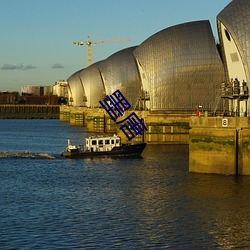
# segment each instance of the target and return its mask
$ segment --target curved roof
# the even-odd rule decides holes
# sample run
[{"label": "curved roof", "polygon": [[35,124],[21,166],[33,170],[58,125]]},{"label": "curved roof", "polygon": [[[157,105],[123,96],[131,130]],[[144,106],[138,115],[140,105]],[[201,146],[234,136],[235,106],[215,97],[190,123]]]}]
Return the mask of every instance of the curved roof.
[{"label": "curved roof", "polygon": [[99,70],[99,66],[102,61],[93,64],[88,67],[80,72],[79,76],[81,80],[86,96],[86,106],[89,107],[98,107],[100,106],[99,101],[103,100],[105,96],[105,90],[103,84],[103,83]]},{"label": "curved roof", "polygon": [[218,14],[217,19],[220,22],[224,25],[232,37],[238,49],[244,65],[247,77],[247,81],[250,82],[250,7],[249,0],[235,0],[230,3]]},{"label": "curved roof", "polygon": [[143,88],[149,91],[150,99],[150,103],[149,107],[153,110],[164,110],[181,111],[194,110],[198,105],[202,105],[205,109],[212,109],[215,101],[216,92],[224,78],[224,70],[214,39],[209,21],[205,20],[181,24],[163,30],[155,34],[146,40],[139,46],[135,49],[134,54],[140,68]]},{"label": "curved roof", "polygon": [[67,80],[68,84],[69,96],[70,103],[71,103],[75,106],[84,106],[85,104],[84,100],[85,98],[85,94],[81,81],[80,76],[80,72],[85,69],[81,69],[70,76]]},{"label": "curved roof", "polygon": [[141,87],[141,83],[139,75],[133,54],[133,52],[137,46],[134,46],[117,52],[109,57],[100,64],[99,67],[102,77],[107,95],[111,95],[114,92],[119,89],[121,92],[131,105],[133,108],[136,103],[140,93]]}]

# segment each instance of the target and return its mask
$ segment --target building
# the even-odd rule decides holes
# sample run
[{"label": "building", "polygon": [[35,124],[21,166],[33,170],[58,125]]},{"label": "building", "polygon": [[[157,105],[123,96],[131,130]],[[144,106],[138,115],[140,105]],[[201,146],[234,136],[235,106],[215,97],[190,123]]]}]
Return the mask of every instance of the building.
[{"label": "building", "polygon": [[51,86],[23,86],[22,85],[21,90],[22,95],[32,95],[39,96],[52,95],[53,93],[53,87]]},{"label": "building", "polygon": [[67,82],[63,80],[60,80],[56,82],[55,83],[52,88],[53,88],[53,95],[55,95],[59,97],[68,98],[68,84]]},{"label": "building", "polygon": [[46,105],[57,105],[60,103],[60,99],[58,96],[54,95],[53,94],[53,87],[51,86],[22,86],[21,91],[21,96],[19,102],[23,104]]},{"label": "building", "polygon": [[0,104],[17,104],[19,101],[19,93],[17,92],[0,92]]}]

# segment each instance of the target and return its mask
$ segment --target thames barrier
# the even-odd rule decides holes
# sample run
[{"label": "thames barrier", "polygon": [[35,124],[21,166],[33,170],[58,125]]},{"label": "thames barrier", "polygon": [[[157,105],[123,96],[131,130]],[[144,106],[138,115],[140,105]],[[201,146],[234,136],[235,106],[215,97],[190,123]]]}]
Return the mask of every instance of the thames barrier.
[{"label": "thames barrier", "polygon": [[[20,117],[28,118],[51,117],[59,117],[61,121],[67,121],[73,126],[85,126],[88,132],[107,133],[117,133],[125,143],[131,141],[121,128],[125,126],[123,116],[130,117],[134,113],[138,120],[144,122],[146,129],[136,135],[133,140],[138,141],[143,140],[149,144],[184,144],[189,145],[189,172],[244,175],[250,175],[249,165],[249,133],[250,105],[249,98],[250,66],[250,31],[250,6],[248,0],[232,0],[217,16],[218,42],[215,41],[210,22],[206,20],[194,21],[175,25],[162,30],[154,34],[138,45],[127,48],[117,52],[105,59],[78,70],[67,79],[68,95],[68,106],[60,106],[60,115],[57,108],[48,111],[49,107],[10,106],[1,108],[0,115],[5,118]],[[122,108],[121,114],[112,120],[109,112],[121,104],[120,100],[121,92],[130,106]],[[102,100],[106,100],[107,110],[102,104]],[[112,98],[118,98],[114,103]],[[119,96],[115,94],[119,90]]]},{"label": "thames barrier", "polygon": [[[71,112],[63,108],[60,113],[61,119],[67,119],[73,125],[84,124],[89,131],[121,132],[114,123],[100,107],[99,102],[107,98],[118,90],[125,96],[132,107],[124,112],[129,118],[132,110],[145,122],[147,129],[143,135],[143,139],[149,144],[189,144],[190,150],[190,172],[228,174],[250,174],[248,157],[247,132],[249,128],[250,106],[248,88],[250,81],[250,31],[250,6],[248,0],[233,0],[217,14],[216,21],[218,34],[218,38],[216,42],[209,20],[201,20],[178,24],[164,29],[153,34],[138,45],[127,48],[114,53],[107,58],[79,70],[72,74],[67,80],[69,88],[69,103],[72,107]],[[221,123],[229,126],[219,127]],[[231,140],[226,141],[227,135]],[[120,125],[122,121],[118,119]]]}]

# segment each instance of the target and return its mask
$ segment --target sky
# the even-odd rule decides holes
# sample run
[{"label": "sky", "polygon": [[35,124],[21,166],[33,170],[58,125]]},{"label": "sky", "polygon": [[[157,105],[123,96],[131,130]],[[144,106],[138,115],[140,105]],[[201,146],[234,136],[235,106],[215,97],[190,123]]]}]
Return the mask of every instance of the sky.
[{"label": "sky", "polygon": [[92,63],[105,59],[118,51],[131,46],[139,45],[149,37],[162,30],[172,26],[187,22],[202,20],[209,20],[216,40],[217,36],[216,17],[232,0],[106,0],[0,0],[0,91],[21,91],[21,87],[26,85],[37,86],[52,86],[57,80],[67,80],[74,72],[87,67],[87,46],[76,46],[71,43],[75,41],[86,41],[89,34],[92,41],[107,40],[115,40],[125,38],[130,40],[125,42],[108,42],[92,46]]}]

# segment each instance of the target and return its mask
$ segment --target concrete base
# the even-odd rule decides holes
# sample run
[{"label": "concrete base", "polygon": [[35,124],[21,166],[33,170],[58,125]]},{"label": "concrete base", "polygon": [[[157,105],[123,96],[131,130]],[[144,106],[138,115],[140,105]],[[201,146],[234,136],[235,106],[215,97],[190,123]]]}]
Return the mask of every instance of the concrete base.
[{"label": "concrete base", "polygon": [[190,122],[189,124],[191,128],[189,134],[189,171],[191,172],[220,174],[237,175],[250,175],[250,118],[244,117],[231,117],[227,118],[211,117],[190,117]]},{"label": "concrete base", "polygon": [[[159,114],[151,113],[148,111],[125,111],[124,116],[118,118],[117,121],[123,120],[133,112],[135,112],[139,118],[143,118],[148,131],[146,131],[144,139],[149,144],[188,144],[189,140],[189,115],[179,115]],[[60,121],[69,121],[71,126],[86,126],[88,132],[111,133],[115,133],[122,137],[123,142],[128,142],[128,140],[124,133],[120,130],[121,124],[116,124],[110,117],[105,110],[96,108],[91,109],[91,108],[78,107],[66,106],[60,106]],[[141,141],[143,138],[139,135],[132,140],[135,141]]]},{"label": "concrete base", "polygon": [[71,107],[69,106],[60,106],[60,108],[59,117],[60,121],[65,122],[70,122],[70,117]]}]

